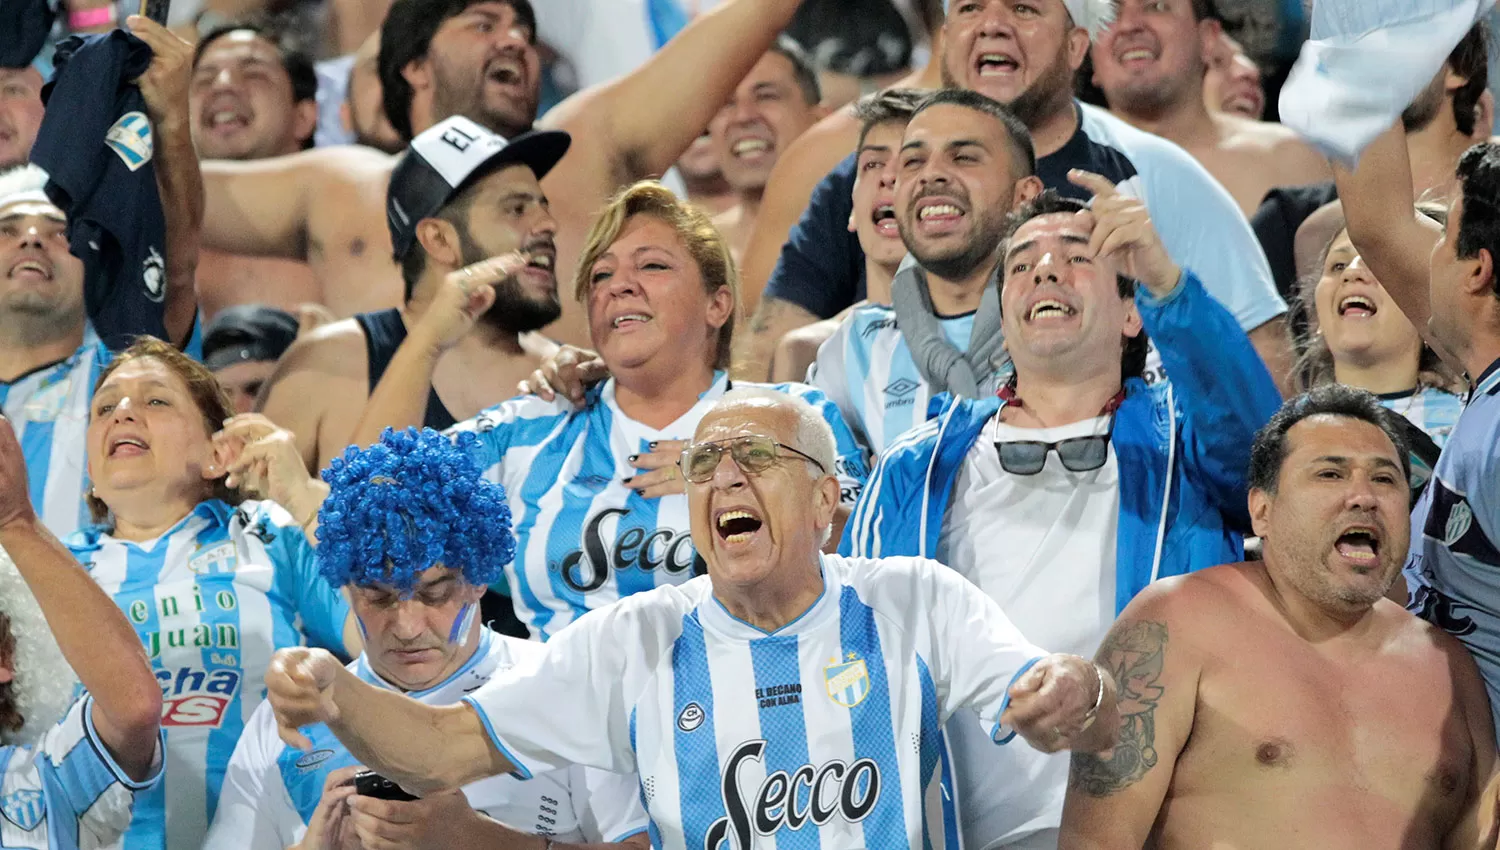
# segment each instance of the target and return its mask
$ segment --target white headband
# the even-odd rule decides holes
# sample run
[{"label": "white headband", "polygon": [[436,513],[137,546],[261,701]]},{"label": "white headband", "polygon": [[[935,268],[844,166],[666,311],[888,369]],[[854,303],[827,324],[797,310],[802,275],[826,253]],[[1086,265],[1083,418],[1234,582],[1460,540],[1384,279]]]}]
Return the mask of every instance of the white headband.
[{"label": "white headband", "polygon": [[44,170],[32,164],[26,164],[0,173],[0,209],[18,203],[35,203],[54,204],[46,194],[45,187],[49,178]]}]

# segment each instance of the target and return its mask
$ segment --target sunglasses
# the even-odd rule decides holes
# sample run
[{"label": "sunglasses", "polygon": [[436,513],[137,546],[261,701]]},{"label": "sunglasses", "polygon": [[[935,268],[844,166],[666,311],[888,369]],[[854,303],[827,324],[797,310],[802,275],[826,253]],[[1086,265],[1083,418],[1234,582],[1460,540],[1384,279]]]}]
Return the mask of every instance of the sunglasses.
[{"label": "sunglasses", "polygon": [[785,450],[817,466],[820,471],[827,472],[823,464],[806,453],[765,436],[752,435],[690,445],[682,454],[680,464],[685,478],[691,483],[700,484],[711,480],[726,450],[740,469],[747,474],[759,474],[769,468],[782,456],[778,450]]},{"label": "sunglasses", "polygon": [[1097,470],[1105,465],[1115,417],[1111,416],[1106,434],[1072,438],[1052,443],[1037,441],[1012,441],[995,443],[1002,469],[1009,473],[1017,475],[1035,475],[1042,471],[1049,453],[1055,451],[1066,470],[1077,473]]}]

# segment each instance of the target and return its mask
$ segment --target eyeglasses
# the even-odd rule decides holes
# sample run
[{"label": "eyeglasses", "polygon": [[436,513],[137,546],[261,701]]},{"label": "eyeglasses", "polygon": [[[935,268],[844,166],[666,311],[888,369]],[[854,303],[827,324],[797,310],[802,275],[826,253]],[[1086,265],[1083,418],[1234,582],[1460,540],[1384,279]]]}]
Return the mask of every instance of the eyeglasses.
[{"label": "eyeglasses", "polygon": [[1038,441],[999,441],[995,443],[1002,469],[1009,473],[1017,475],[1035,475],[1043,470],[1048,454],[1055,450],[1064,468],[1071,472],[1089,472],[1103,467],[1107,461],[1114,420],[1112,414],[1106,434],[1072,438],[1053,443]]},{"label": "eyeglasses", "polygon": [[778,442],[767,436],[752,435],[690,445],[683,453],[680,463],[684,476],[689,482],[701,484],[712,478],[720,463],[723,454],[727,451],[741,470],[747,474],[758,474],[768,469],[781,457],[777,450],[785,450],[817,466],[820,471],[827,472],[823,464],[809,455],[797,449]]}]

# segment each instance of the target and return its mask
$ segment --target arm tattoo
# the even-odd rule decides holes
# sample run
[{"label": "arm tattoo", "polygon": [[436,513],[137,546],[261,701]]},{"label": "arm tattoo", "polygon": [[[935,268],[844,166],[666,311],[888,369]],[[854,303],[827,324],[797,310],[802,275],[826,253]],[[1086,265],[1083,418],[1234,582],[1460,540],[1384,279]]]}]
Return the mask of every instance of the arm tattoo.
[{"label": "arm tattoo", "polygon": [[787,302],[782,299],[771,297],[764,297],[751,319],[751,329],[753,333],[766,333],[781,317],[786,312]]},{"label": "arm tattoo", "polygon": [[1112,674],[1117,684],[1121,728],[1119,742],[1106,759],[1094,754],[1074,753],[1071,764],[1070,787],[1094,797],[1107,796],[1127,788],[1139,780],[1158,762],[1155,746],[1155,710],[1166,688],[1161,682],[1168,633],[1165,623],[1154,621],[1137,621],[1119,624],[1108,636],[1098,655],[1099,660]]}]

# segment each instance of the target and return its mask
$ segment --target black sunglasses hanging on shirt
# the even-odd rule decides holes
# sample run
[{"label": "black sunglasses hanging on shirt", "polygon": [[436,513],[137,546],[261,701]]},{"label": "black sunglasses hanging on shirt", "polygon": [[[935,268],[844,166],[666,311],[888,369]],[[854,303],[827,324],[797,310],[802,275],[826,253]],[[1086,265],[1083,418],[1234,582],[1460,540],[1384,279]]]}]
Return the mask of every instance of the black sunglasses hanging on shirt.
[{"label": "black sunglasses hanging on shirt", "polygon": [[[1056,451],[1060,461],[1068,471],[1077,473],[1097,470],[1105,465],[1115,420],[1115,413],[1126,397],[1123,389],[1105,405],[1100,414],[1109,416],[1108,426],[1104,434],[1070,438],[1055,442],[1027,440],[1009,441],[996,441],[995,445],[1002,470],[1015,475],[1036,475],[1044,469],[1048,453]],[[1009,406],[1020,408],[1024,404],[1015,392],[1013,379],[996,393]]]}]

